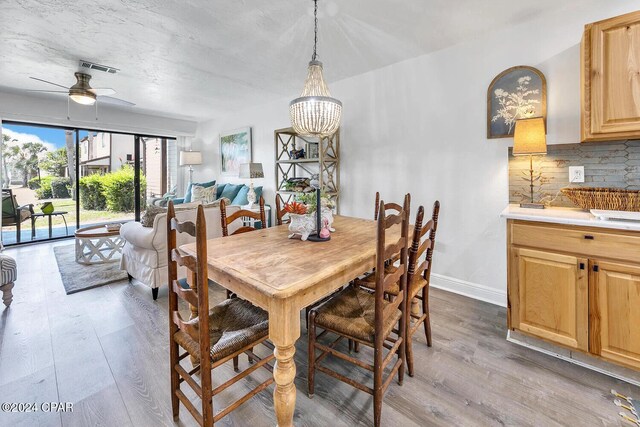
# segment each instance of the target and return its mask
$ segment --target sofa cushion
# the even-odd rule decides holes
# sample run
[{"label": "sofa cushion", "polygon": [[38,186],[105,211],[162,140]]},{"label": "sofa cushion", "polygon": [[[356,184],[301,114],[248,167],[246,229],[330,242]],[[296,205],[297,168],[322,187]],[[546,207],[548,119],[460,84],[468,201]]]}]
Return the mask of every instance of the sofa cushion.
[{"label": "sofa cushion", "polygon": [[216,184],[216,180],[212,180],[212,181],[200,183],[189,183],[187,190],[184,197],[184,203],[188,203],[192,201],[192,187],[196,185],[201,186],[206,188],[211,187]]},{"label": "sofa cushion", "polygon": [[[230,204],[234,205],[244,206],[248,204],[247,196],[249,191],[249,186],[244,185],[240,190],[236,196]],[[258,202],[262,194],[262,186],[257,186],[259,187],[254,187],[254,191],[256,195],[256,202]]]},{"label": "sofa cushion", "polygon": [[151,205],[153,206],[148,206],[144,212],[141,217],[140,222],[143,227],[147,227],[149,228],[153,227],[154,222],[155,218],[158,214],[168,212],[166,207]]},{"label": "sofa cushion", "polygon": [[242,188],[243,184],[233,184],[229,183],[227,184],[226,184],[224,189],[220,197],[224,197],[228,199],[233,201],[240,190]]},{"label": "sofa cushion", "polygon": [[200,201],[203,203],[210,203],[216,200],[217,188],[216,184],[210,187],[205,187],[197,185],[192,185],[192,201],[195,202]]},{"label": "sofa cushion", "polygon": [[217,199],[221,198],[222,194],[223,191],[227,184],[225,183],[221,183],[223,184],[218,184],[217,188],[216,199]]}]

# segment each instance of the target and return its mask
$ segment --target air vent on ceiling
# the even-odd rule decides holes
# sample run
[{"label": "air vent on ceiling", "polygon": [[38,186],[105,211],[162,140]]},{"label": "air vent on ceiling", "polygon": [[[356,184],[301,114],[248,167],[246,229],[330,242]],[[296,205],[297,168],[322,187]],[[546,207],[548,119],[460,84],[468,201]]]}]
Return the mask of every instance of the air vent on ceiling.
[{"label": "air vent on ceiling", "polygon": [[80,66],[86,68],[99,71],[115,74],[120,70],[116,68],[104,65],[93,63],[88,61],[80,60]]}]

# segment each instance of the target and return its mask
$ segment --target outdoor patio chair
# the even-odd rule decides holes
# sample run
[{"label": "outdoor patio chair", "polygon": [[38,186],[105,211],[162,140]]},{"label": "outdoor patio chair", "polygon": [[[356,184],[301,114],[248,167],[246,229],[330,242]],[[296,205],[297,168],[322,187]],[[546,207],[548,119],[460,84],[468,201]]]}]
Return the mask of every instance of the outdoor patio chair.
[{"label": "outdoor patio chair", "polygon": [[16,198],[11,189],[2,189],[2,227],[16,226],[16,241],[18,244],[21,240],[21,223],[29,219],[31,220],[31,235],[32,241],[35,237],[35,219],[33,216],[34,212],[32,204],[21,206],[18,205]]}]

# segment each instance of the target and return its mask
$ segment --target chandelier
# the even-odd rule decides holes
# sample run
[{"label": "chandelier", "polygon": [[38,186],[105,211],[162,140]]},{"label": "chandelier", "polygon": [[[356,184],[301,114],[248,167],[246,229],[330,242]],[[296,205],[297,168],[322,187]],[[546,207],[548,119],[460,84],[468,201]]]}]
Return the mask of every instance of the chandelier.
[{"label": "chandelier", "polygon": [[309,63],[307,76],[303,90],[300,96],[290,102],[289,109],[292,126],[296,133],[303,136],[317,136],[322,137],[332,135],[339,128],[342,110],[342,102],[332,97],[324,80],[322,63],[317,60],[317,47],[318,35],[317,0],[314,0],[314,45],[312,59]]}]

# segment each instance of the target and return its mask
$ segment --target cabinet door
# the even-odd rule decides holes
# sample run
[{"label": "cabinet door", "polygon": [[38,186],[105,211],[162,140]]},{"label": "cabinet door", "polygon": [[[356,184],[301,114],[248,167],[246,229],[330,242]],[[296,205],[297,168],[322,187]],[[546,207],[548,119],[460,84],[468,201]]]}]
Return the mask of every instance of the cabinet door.
[{"label": "cabinet door", "polygon": [[607,359],[633,367],[640,368],[640,267],[616,263],[600,261],[593,261],[590,289],[590,310],[591,314],[590,331],[590,352],[598,354]]},{"label": "cabinet door", "polygon": [[640,136],[640,13],[636,12],[592,24],[585,34],[583,52],[584,90],[590,92],[582,108],[591,110],[586,119],[590,121],[585,139],[604,139],[619,136]]},{"label": "cabinet door", "polygon": [[548,252],[519,248],[514,252],[517,258],[518,302],[516,328],[538,337],[570,347],[588,351],[588,287],[587,260],[571,256]]}]

